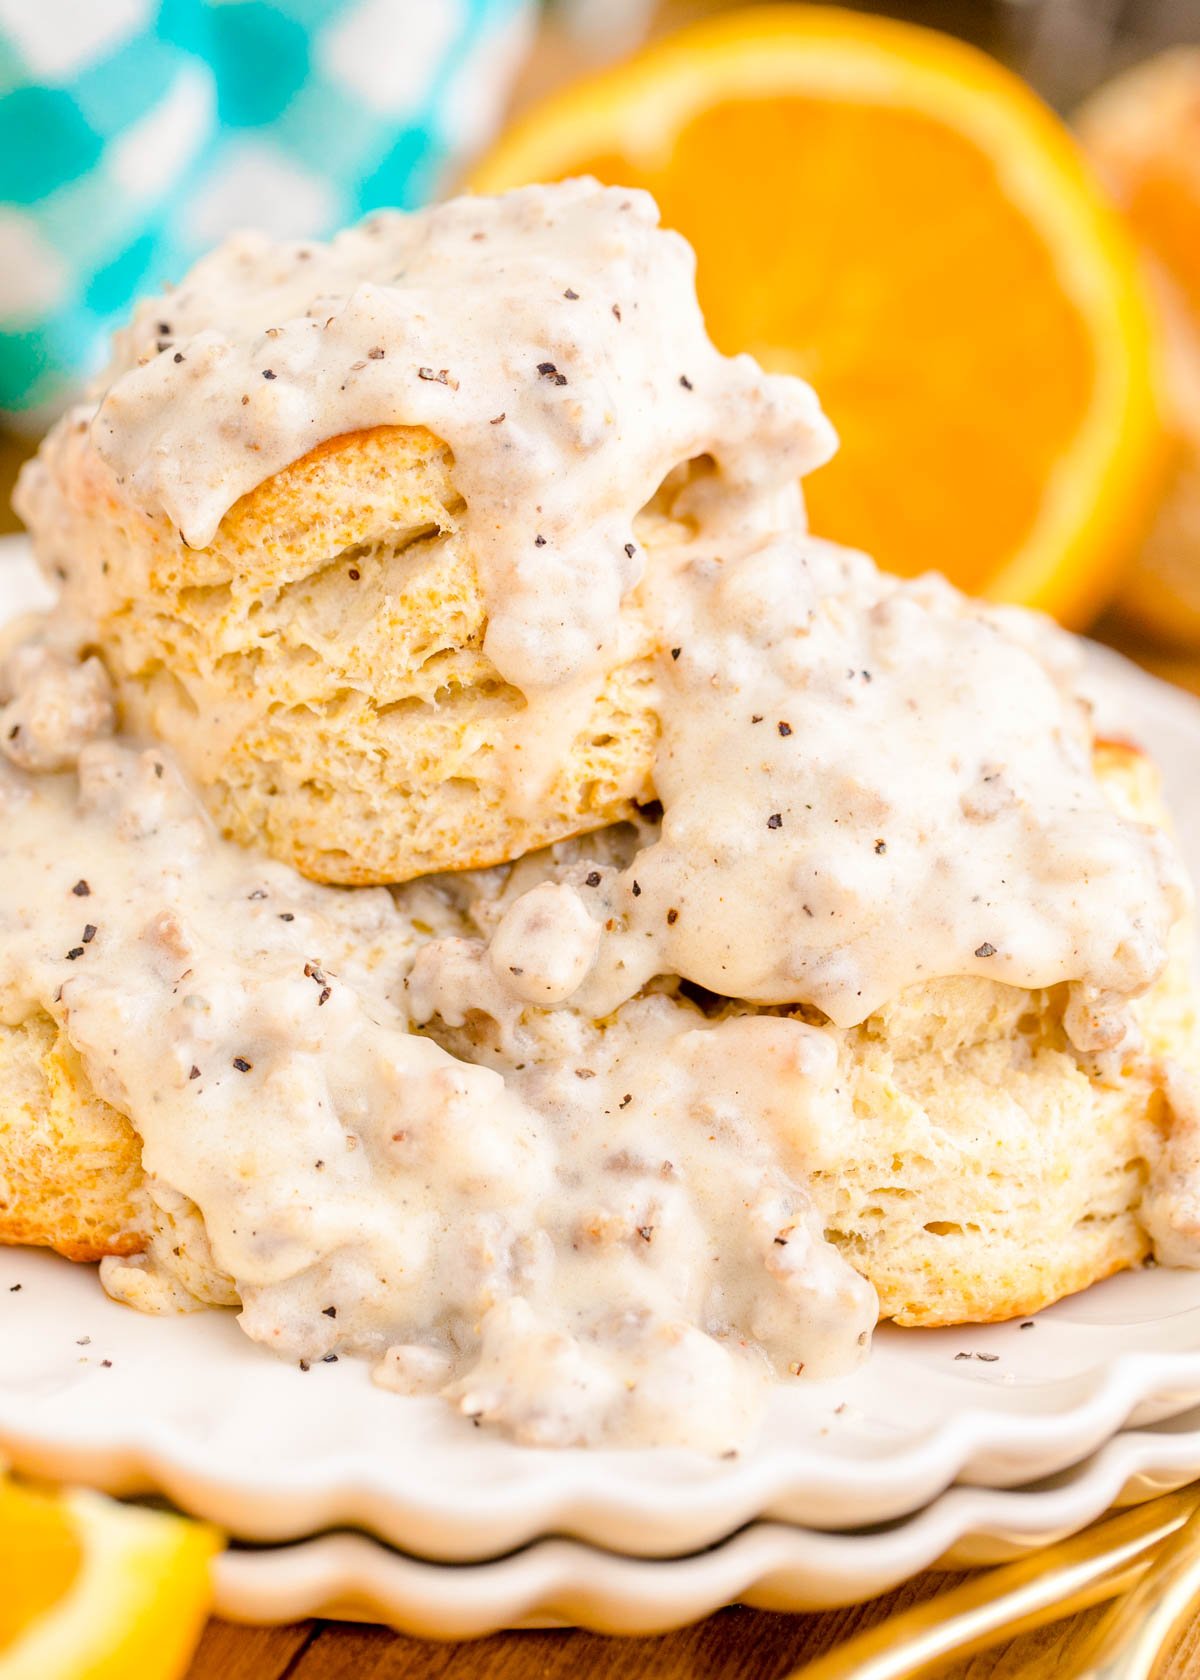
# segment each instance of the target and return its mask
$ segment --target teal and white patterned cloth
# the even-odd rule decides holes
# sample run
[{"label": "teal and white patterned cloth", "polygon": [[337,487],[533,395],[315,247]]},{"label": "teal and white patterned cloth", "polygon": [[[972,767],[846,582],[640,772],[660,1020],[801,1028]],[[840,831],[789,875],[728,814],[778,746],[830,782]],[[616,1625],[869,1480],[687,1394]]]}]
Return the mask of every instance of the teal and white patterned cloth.
[{"label": "teal and white patterned cloth", "polygon": [[494,127],[532,28],[535,0],[0,0],[0,412],[31,427],[41,422],[104,357],[105,340],[136,294],[178,277],[198,254],[235,227],[257,225],[278,236],[321,236],[381,205],[412,206],[433,197]]}]

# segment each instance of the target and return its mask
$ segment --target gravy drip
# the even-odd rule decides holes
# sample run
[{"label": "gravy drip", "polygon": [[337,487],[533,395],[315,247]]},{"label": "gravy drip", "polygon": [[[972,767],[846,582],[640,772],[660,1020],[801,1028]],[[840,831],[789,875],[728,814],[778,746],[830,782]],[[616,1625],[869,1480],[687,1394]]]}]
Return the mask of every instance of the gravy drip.
[{"label": "gravy drip", "polygon": [[488,198],[465,197],[414,214],[382,213],[322,244],[277,244],[256,233],[234,237],[196,265],[175,291],[141,303],[131,327],[119,334],[92,425],[93,443],[149,513],[166,513],[191,546],[204,547],[237,498],[330,437],[382,424],[423,425],[449,445],[467,512],[463,537],[477,561],[490,616],[484,649],[505,679],[528,693],[602,667],[617,645],[620,603],[644,570],[632,521],[671,470],[695,456],[712,456],[718,471],[686,509],[711,532],[772,528],[797,512],[797,479],[831,456],[835,438],[808,385],[764,373],[749,356],[723,357],[707,337],[694,294],[694,255],[679,235],[661,230],[650,196],[580,180]]},{"label": "gravy drip", "polygon": [[[152,512],[202,546],[236,498],[331,435],[381,423],[422,424],[450,444],[489,607],[486,651],[530,700],[567,693],[618,648],[629,596],[654,629],[660,830],[587,843],[550,878],[519,865],[482,924],[445,881],[386,892],[322,888],[218,838],[166,753],[118,737],[102,664],[47,632],[10,655],[2,679],[0,1018],[12,1025],[41,1008],[58,1020],[98,1092],[133,1122],[157,1207],[196,1206],[216,1269],[233,1280],[249,1335],[295,1360],[366,1353],[392,1387],[441,1393],[464,1412],[534,1442],[677,1441],[727,1451],[751,1429],[770,1375],[830,1374],[860,1358],[876,1314],[873,1291],[823,1239],[802,1186],[814,1132],[843,1123],[835,1036],[919,981],[982,974],[1028,989],[1070,983],[1067,1029],[1081,1052],[1134,1052],[1131,1003],[1159,974],[1187,892],[1168,841],[1112,806],[1096,781],[1069,641],[1030,616],[973,604],[936,578],[904,583],[805,533],[796,478],[828,456],[832,437],[808,388],[711,347],[692,291],[692,257],[643,196],[577,182],[370,220],[323,247],[230,241],[122,334],[91,429],[96,446]],[[758,1014],[714,1020],[655,982],[664,975],[752,1005],[806,1004],[829,1024]],[[679,530],[644,569],[633,520],[678,466],[700,457],[669,507]],[[107,1286],[145,1306],[172,1251],[161,1242],[144,1264],[106,1263]],[[61,627],[87,610],[67,584]],[[434,1021],[458,1054],[413,1030]]]},{"label": "gravy drip", "polygon": [[[306,1365],[344,1352],[369,1357],[388,1386],[443,1394],[461,1412],[539,1444],[680,1442],[717,1452],[735,1449],[754,1427],[774,1375],[844,1372],[863,1356],[876,1315],[875,1293],[824,1239],[803,1187],[805,1127],[836,1123],[835,1047],[824,1033],[790,1020],[709,1023],[699,1011],[660,996],[632,1001],[600,1036],[579,1017],[557,1016],[557,1056],[496,1068],[458,1057],[412,1029],[404,979],[424,941],[468,944],[452,887],[418,883],[399,891],[323,888],[221,839],[165,752],[104,735],[111,714],[96,706],[93,738],[80,745],[81,707],[62,707],[57,739],[43,719],[38,752],[54,768],[22,767],[22,722],[0,764],[0,1022],[15,1026],[39,1008],[60,1024],[96,1091],[136,1128],[157,1224],[144,1259],[102,1263],[109,1292],[149,1310],[184,1303],[196,1247],[180,1257],[178,1229],[198,1209],[211,1265],[234,1285],[248,1336]],[[9,717],[26,719],[45,668],[35,641],[9,656],[4,678]]]}]

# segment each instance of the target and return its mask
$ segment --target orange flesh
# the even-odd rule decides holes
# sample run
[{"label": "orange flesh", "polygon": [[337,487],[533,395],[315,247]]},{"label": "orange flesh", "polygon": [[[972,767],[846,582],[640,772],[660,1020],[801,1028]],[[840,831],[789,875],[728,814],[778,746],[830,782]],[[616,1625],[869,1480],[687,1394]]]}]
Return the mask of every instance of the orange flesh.
[{"label": "orange flesh", "polygon": [[61,1501],[11,1484],[0,1485],[0,1652],[13,1643],[21,1633],[61,1600],[69,1590],[82,1563],[82,1548]]},{"label": "orange flesh", "polygon": [[[1149,162],[1143,175],[1132,183],[1127,212],[1135,231],[1166,267],[1183,290],[1192,314],[1200,319],[1200,177],[1184,168],[1184,160],[1169,156]],[[1200,104],[1194,122],[1196,148],[1200,149]]]},{"label": "orange flesh", "polygon": [[698,251],[698,291],[713,338],[726,351],[750,350],[765,366],[811,379],[842,439],[838,456],[805,484],[812,526],[819,534],[864,548],[887,568],[908,575],[932,568],[947,571],[963,589],[980,589],[1019,548],[1032,528],[1057,460],[1069,447],[1091,399],[1096,362],[1084,325],[1055,277],[1052,251],[1003,191],[994,162],[962,134],[922,112],[843,100],[782,96],[728,101],[706,110],[681,129],[666,167],[649,172],[616,155],[574,160],[561,174],[592,173],[609,182],[647,186],[659,200],[665,224],[682,230]]}]

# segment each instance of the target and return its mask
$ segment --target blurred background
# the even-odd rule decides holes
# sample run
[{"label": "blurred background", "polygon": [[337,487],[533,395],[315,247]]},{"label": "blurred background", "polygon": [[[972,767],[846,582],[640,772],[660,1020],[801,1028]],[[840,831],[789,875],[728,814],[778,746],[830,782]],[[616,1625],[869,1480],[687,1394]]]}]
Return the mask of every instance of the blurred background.
[{"label": "blurred background", "polygon": [[[800,3],[767,11],[711,0],[0,0],[0,530],[15,528],[6,500],[17,467],[46,426],[104,364],[107,339],[140,294],[158,290],[231,229],[256,225],[279,237],[320,237],[380,206],[416,207],[465,184],[489,189],[583,170],[648,187],[698,250],[700,295],[717,343],[813,379],[843,438],[842,456],[810,484],[814,527],[867,548],[894,570],[944,569],[962,586],[1045,608],[1076,628],[1096,627],[1164,675],[1200,686],[1200,0],[915,0],[822,13],[812,35],[796,39],[785,20],[819,16]],[[887,34],[884,17],[947,33],[980,49],[1014,78],[994,85],[971,58],[942,62],[929,37]],[[1083,135],[1092,176],[1075,181],[1065,126],[1047,125],[1022,83]],[[895,69],[895,88],[868,87],[872,53]]]}]

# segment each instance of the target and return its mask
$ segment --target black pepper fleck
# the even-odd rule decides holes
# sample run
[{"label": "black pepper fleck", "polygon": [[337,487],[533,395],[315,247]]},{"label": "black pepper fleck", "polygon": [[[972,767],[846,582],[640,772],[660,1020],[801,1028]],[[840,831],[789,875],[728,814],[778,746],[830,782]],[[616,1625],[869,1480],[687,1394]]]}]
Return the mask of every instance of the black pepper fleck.
[{"label": "black pepper fleck", "polygon": [[563,294],[564,298],[570,301],[574,301],[578,300],[579,294],[571,288],[567,288]]},{"label": "black pepper fleck", "polygon": [[194,1080],[200,1077],[201,1075],[199,1067],[193,1064],[190,1069],[189,1074],[189,1080]]},{"label": "black pepper fleck", "polygon": [[680,375],[679,379],[679,383],[682,388],[690,391],[694,388],[690,379],[685,375]]},{"label": "black pepper fleck", "polygon": [[885,840],[880,838],[875,840],[874,849],[876,855],[884,855],[887,851],[887,845]]},{"label": "black pepper fleck", "polygon": [[679,913],[676,908],[669,908],[666,914],[666,920],[668,925],[673,925],[677,922]]},{"label": "black pepper fleck", "polygon": [[596,887],[600,885],[601,881],[601,874],[597,871],[590,871],[586,878],[585,884],[590,887]]},{"label": "black pepper fleck", "polygon": [[80,945],[70,949],[67,953],[67,959],[73,961],[84,955],[84,947]]},{"label": "black pepper fleck", "polygon": [[262,370],[262,377],[266,380],[274,380],[276,377],[276,372],[272,369],[269,368]]},{"label": "black pepper fleck", "polygon": [[767,827],[773,830],[777,830],[781,828],[783,824],[782,813],[777,812],[770,815],[767,820]]},{"label": "black pepper fleck", "polygon": [[785,738],[790,736],[793,733],[791,724],[785,721],[780,721],[777,725],[778,734]]},{"label": "black pepper fleck", "polygon": [[234,1058],[232,1064],[235,1069],[242,1072],[246,1072],[250,1071],[252,1067],[252,1063],[240,1056]]},{"label": "black pepper fleck", "polygon": [[544,536],[539,533],[535,538],[535,546],[540,547],[546,546],[546,540]]},{"label": "black pepper fleck", "polygon": [[361,577],[361,571],[357,568],[352,567],[348,569],[348,576],[353,581],[359,581]]},{"label": "black pepper fleck", "polygon": [[82,936],[82,941],[85,945],[92,942],[95,937],[98,930],[95,924],[88,923],[85,926]]},{"label": "black pepper fleck", "polygon": [[322,1310],[324,1316],[335,1318],[338,1316],[338,1310],[335,1305],[331,1305]]},{"label": "black pepper fleck", "polygon": [[74,895],[78,897],[85,897],[90,896],[91,889],[86,879],[81,879],[75,883],[71,890]]},{"label": "black pepper fleck", "polygon": [[681,647],[673,647],[670,651],[671,657],[673,661],[678,661],[681,655],[682,650]]},{"label": "black pepper fleck", "polygon": [[976,948],[974,953],[977,958],[984,959],[992,957],[996,954],[996,946],[986,941]]},{"label": "black pepper fleck", "polygon": [[631,542],[627,542],[624,546],[624,551],[629,558],[633,557],[636,551],[635,545]]},{"label": "black pepper fleck", "polygon": [[641,889],[639,883],[634,879],[631,890],[634,898],[641,896]]}]

